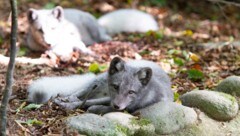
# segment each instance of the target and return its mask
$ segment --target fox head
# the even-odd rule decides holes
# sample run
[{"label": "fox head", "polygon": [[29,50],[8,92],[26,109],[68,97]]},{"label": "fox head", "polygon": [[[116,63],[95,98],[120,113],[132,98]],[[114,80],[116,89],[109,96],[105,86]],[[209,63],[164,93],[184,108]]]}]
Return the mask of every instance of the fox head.
[{"label": "fox head", "polygon": [[51,10],[43,10],[29,9],[28,14],[27,12],[28,21],[30,25],[30,30],[33,37],[37,43],[47,48],[56,43],[53,41],[58,41],[59,37],[59,33],[61,34],[60,28],[61,29],[63,29],[61,25],[63,23],[61,23],[64,19],[64,15],[63,8],[59,6],[58,6]]},{"label": "fox head", "polygon": [[72,57],[73,52],[81,50],[83,52],[89,53],[90,51],[86,48],[85,44],[81,41],[81,38],[77,28],[72,24],[67,21],[64,16],[64,12],[62,7],[58,6],[51,10],[41,10],[29,9],[28,14],[28,19],[30,26],[30,32],[35,42],[45,48],[41,51],[51,50],[55,55],[59,56],[61,61],[65,62],[69,61]]},{"label": "fox head", "polygon": [[108,73],[109,74],[108,78],[108,82],[109,92],[111,99],[111,104],[115,109],[119,110],[123,110],[128,108],[138,103],[139,101],[140,95],[143,93],[142,90],[149,82],[152,76],[152,69],[148,67],[137,68],[133,67],[127,65],[125,61],[118,57],[115,57],[111,62],[110,67]]}]

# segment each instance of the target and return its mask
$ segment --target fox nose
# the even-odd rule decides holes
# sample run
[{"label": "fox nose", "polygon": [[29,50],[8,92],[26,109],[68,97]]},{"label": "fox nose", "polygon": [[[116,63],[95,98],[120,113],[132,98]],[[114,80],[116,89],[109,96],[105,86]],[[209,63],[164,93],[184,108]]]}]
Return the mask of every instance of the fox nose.
[{"label": "fox nose", "polygon": [[114,104],[113,107],[118,110],[119,110],[120,107],[118,105]]},{"label": "fox nose", "polygon": [[45,44],[49,47],[51,47],[51,44],[47,43]]}]

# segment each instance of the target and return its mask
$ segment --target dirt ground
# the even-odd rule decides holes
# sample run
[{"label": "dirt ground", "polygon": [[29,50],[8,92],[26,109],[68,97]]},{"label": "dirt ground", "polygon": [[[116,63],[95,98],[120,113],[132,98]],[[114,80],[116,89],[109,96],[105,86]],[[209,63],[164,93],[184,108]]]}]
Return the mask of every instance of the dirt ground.
[{"label": "dirt ground", "polygon": [[[14,83],[12,96],[9,103],[8,114],[8,135],[57,135],[61,134],[76,135],[78,134],[68,132],[63,122],[66,117],[83,113],[85,112],[80,109],[69,111],[65,110],[51,102],[51,101],[34,110],[25,110],[22,108],[29,104],[26,102],[28,85],[35,79],[45,76],[58,76],[84,73],[89,71],[89,66],[95,62],[106,67],[114,56],[118,55],[126,59],[128,58],[137,59],[141,58],[154,61],[163,67],[169,74],[172,79],[172,87],[176,98],[183,93],[196,89],[213,89],[223,79],[231,75],[240,75],[240,62],[239,21],[238,8],[227,5],[221,5],[220,10],[214,3],[206,2],[194,2],[190,1],[187,5],[179,0],[176,5],[170,4],[159,6],[134,1],[130,3],[125,1],[123,2],[107,0],[103,2],[99,0],[86,2],[79,0],[74,0],[70,2],[64,0],[51,3],[45,0],[38,2],[34,0],[19,0],[19,18],[18,42],[19,50],[18,57],[38,58],[42,54],[30,52],[26,47],[26,36],[28,25],[26,17],[26,12],[29,7],[38,8],[49,6],[54,3],[61,6],[81,9],[90,12],[98,17],[107,12],[115,9],[136,7],[153,15],[158,21],[160,28],[160,32],[148,32],[143,34],[137,33],[126,33],[115,35],[113,41],[92,45],[90,48],[97,53],[98,58],[96,59],[86,56],[81,56],[78,62],[73,64],[60,64],[56,67],[52,67],[48,65],[16,64],[14,76]],[[10,27],[8,17],[10,12],[8,6],[0,8],[0,47],[0,54],[7,56],[9,55],[9,39]],[[0,63],[0,91],[5,87],[5,77],[7,66]],[[199,7],[198,11],[194,11],[194,6]],[[206,9],[209,4],[210,9]],[[2,94],[0,92],[0,99]]]}]

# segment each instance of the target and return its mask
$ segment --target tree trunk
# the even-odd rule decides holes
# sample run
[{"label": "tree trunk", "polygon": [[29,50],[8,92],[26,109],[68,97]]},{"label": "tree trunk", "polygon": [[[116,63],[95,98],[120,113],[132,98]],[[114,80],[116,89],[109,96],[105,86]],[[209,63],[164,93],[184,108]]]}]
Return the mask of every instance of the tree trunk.
[{"label": "tree trunk", "polygon": [[1,136],[5,136],[6,134],[6,128],[7,116],[6,116],[7,111],[7,107],[9,99],[9,98],[11,95],[12,91],[13,75],[15,63],[16,49],[17,31],[17,4],[16,0],[9,0],[11,5],[12,17],[11,35],[10,43],[11,45],[10,50],[11,48],[10,56],[10,60],[8,64],[8,67],[6,75],[6,85],[3,92],[3,96],[0,109],[0,134]]}]

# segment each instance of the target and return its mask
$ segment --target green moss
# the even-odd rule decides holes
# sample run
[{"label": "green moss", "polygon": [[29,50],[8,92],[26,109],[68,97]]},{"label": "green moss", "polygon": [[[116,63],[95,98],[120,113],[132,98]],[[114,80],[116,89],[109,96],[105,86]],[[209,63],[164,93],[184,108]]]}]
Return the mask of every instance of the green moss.
[{"label": "green moss", "polygon": [[140,127],[145,126],[151,124],[151,121],[147,119],[143,118],[138,119],[134,118],[132,118],[130,123],[134,125],[139,125]]},{"label": "green moss", "polygon": [[216,88],[217,91],[228,93],[228,94],[240,96],[240,87],[239,85],[240,81],[240,77],[238,76],[231,76],[225,79],[221,82],[219,84]]},{"label": "green moss", "polygon": [[[222,121],[228,120],[232,117],[231,116],[230,110],[234,110],[235,104],[237,102],[235,98],[232,96],[231,95],[220,92],[215,92],[218,97],[223,97],[228,100],[230,101],[230,105],[222,103],[218,103],[217,100],[213,101],[210,99],[206,99],[203,97],[199,97],[205,92],[198,92],[198,94],[187,94],[189,95],[185,96],[185,100],[183,101],[183,105],[200,108],[203,111],[211,117],[218,120],[224,120]],[[184,102],[185,101],[187,102]]]},{"label": "green moss", "polygon": [[121,133],[126,135],[126,136],[130,134],[130,130],[126,127],[124,127],[124,126],[120,124],[116,124],[116,130]]},{"label": "green moss", "polygon": [[236,99],[232,96],[228,94],[219,92],[219,95],[224,97],[225,98],[230,100],[231,102],[232,100],[232,103],[236,102]]},{"label": "green moss", "polygon": [[181,131],[178,131],[175,133],[170,136],[179,136],[194,135],[202,135],[202,132],[200,127],[196,125],[191,125],[193,126],[189,126],[185,128],[180,130]]}]

